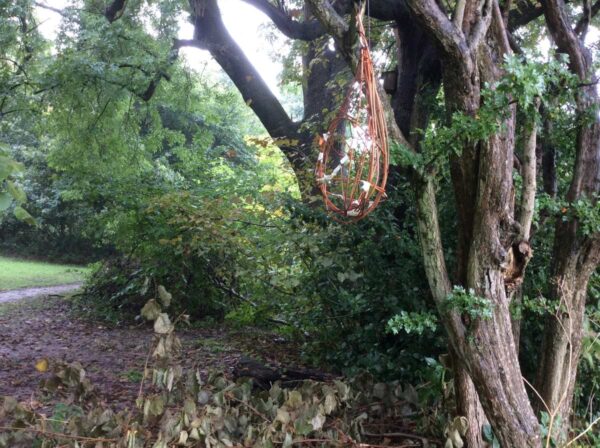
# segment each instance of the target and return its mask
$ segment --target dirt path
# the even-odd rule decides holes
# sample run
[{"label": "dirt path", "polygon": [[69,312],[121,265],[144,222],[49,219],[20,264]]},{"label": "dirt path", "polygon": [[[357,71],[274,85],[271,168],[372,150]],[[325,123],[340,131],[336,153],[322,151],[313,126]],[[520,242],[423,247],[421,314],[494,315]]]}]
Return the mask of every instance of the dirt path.
[{"label": "dirt path", "polygon": [[[10,395],[20,400],[26,400],[34,396],[39,397],[37,384],[47,375],[35,370],[35,362],[45,357],[50,361],[80,362],[94,385],[98,388],[102,398],[117,408],[131,406],[135,401],[146,358],[150,348],[154,345],[152,328],[144,324],[134,326],[122,325],[112,328],[102,324],[84,319],[73,311],[73,304],[70,300],[59,297],[43,296],[0,305],[0,396]],[[205,375],[209,370],[218,370],[230,373],[244,355],[275,365],[282,361],[288,364],[286,357],[297,351],[285,343],[279,342],[272,335],[250,329],[235,331],[222,327],[203,329],[195,328],[177,331],[182,342],[181,363],[186,368],[196,368]],[[52,406],[54,400],[44,401],[45,406]]]},{"label": "dirt path", "polygon": [[47,295],[60,294],[73,291],[81,287],[82,283],[74,283],[70,284],[42,287],[31,287],[5,291],[0,291],[0,303],[15,301],[36,296]]}]

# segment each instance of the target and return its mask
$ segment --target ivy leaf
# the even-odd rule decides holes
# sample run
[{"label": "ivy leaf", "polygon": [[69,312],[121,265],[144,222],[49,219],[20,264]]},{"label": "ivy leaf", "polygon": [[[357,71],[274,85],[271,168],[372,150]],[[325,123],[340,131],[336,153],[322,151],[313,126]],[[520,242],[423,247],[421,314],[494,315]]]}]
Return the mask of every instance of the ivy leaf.
[{"label": "ivy leaf", "polygon": [[156,395],[147,399],[144,405],[144,410],[143,412],[146,417],[151,415],[154,416],[160,416],[163,412],[165,403],[164,398],[160,395]]},{"label": "ivy leaf", "polygon": [[284,447],[282,448],[291,448],[293,445],[293,439],[291,434],[290,433],[286,433],[285,439],[282,446]]},{"label": "ivy leaf", "polygon": [[280,421],[283,425],[287,425],[290,422],[291,418],[289,412],[283,408],[278,408],[277,410],[276,421]]},{"label": "ivy leaf", "polygon": [[332,393],[328,393],[325,399],[324,409],[326,414],[328,415],[332,413],[336,408],[337,406],[337,402],[334,394]]},{"label": "ivy leaf", "polygon": [[326,420],[325,416],[323,414],[319,413],[311,420],[311,422],[312,426],[315,431],[321,430]]}]

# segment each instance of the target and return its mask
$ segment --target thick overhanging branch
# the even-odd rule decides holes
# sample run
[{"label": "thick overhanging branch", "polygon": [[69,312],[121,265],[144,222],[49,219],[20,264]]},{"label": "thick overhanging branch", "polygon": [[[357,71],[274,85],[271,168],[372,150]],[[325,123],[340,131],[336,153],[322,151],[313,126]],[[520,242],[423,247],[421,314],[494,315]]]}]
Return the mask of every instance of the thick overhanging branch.
[{"label": "thick overhanging branch", "polygon": [[240,91],[244,100],[255,113],[273,138],[288,137],[295,134],[297,127],[289,117],[280,103],[238,45],[229,34],[224,25],[216,0],[203,0],[204,7],[202,16],[198,15],[194,18],[195,28],[195,41],[208,50]]},{"label": "thick overhanging branch", "polygon": [[310,148],[290,140],[303,138],[299,131],[299,126],[291,120],[278,100],[249,60],[225,28],[216,0],[190,0],[191,10],[197,12],[194,18],[195,31],[193,40],[178,40],[175,44],[179,47],[189,45],[208,50],[238,89],[247,105],[253,110],[272,138],[277,139],[284,139],[290,144],[283,144],[279,145],[297,173],[304,169],[305,160]]},{"label": "thick overhanging branch", "polygon": [[311,7],[315,15],[324,26],[329,34],[337,40],[341,40],[344,39],[350,28],[346,22],[337,12],[328,0],[306,0]]},{"label": "thick overhanging branch", "polygon": [[335,9],[328,0],[306,0],[314,15],[324,27],[329,35],[332,36],[336,44],[337,48],[353,71],[356,65],[356,57],[353,53],[353,48],[356,38],[355,27],[349,25],[339,13]]},{"label": "thick overhanging branch", "polygon": [[267,15],[278,29],[286,36],[292,39],[311,41],[325,34],[325,31],[318,21],[299,22],[294,20],[284,11],[271,3],[267,0],[241,0],[253,6]]},{"label": "thick overhanging branch", "polygon": [[514,9],[508,12],[508,27],[511,32],[527,24],[543,15],[543,8],[536,1],[524,0],[516,0]]},{"label": "thick overhanging branch", "polygon": [[434,0],[407,0],[408,5],[428,32],[435,38],[439,45],[443,48],[445,53],[457,61],[470,61],[468,45],[461,30],[451,21]]},{"label": "thick overhanging branch", "polygon": [[543,8],[548,28],[553,39],[560,51],[569,55],[571,69],[583,82],[587,79],[590,62],[590,58],[589,53],[580,40],[575,32],[571,27],[566,11],[564,0],[547,0],[543,2]]}]

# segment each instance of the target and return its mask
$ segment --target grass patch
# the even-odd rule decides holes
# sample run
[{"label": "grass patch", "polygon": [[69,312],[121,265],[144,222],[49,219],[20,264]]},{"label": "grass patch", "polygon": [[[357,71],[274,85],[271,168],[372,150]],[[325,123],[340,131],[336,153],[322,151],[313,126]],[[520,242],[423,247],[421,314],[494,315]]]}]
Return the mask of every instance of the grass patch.
[{"label": "grass patch", "polygon": [[79,266],[55,264],[43,262],[22,260],[0,256],[0,291],[29,287],[42,286],[52,286],[62,284],[75,283],[83,280],[89,269]]}]

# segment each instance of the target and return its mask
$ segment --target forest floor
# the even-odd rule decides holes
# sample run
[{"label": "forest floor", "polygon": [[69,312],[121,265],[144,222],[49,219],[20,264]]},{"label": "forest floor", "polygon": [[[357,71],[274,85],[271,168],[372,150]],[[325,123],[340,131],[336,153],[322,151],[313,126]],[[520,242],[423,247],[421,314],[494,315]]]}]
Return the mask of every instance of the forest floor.
[{"label": "forest floor", "polygon": [[[0,396],[12,396],[20,400],[42,400],[45,407],[53,405],[51,401],[44,401],[37,392],[39,382],[50,373],[39,373],[34,366],[39,360],[75,362],[81,363],[93,384],[97,387],[101,397],[115,409],[134,405],[143,375],[145,363],[153,343],[153,329],[147,325],[111,327],[85,318],[74,312],[71,299],[47,295],[10,302],[0,303]],[[181,363],[184,367],[199,369],[201,373],[218,370],[231,373],[235,365],[246,355],[267,365],[276,366],[295,364],[288,354],[298,352],[283,341],[263,332],[245,329],[241,332],[221,326],[212,328],[189,328],[177,331],[182,342]]]}]

